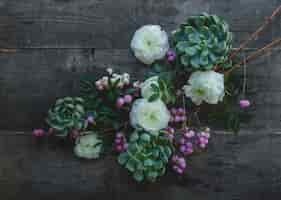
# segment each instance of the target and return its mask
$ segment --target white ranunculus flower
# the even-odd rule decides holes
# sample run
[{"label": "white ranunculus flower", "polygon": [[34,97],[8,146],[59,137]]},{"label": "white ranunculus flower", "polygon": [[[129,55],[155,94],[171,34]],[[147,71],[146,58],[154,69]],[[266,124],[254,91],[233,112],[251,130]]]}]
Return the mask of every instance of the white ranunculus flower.
[{"label": "white ranunculus flower", "polygon": [[224,94],[224,75],[213,71],[199,71],[192,73],[188,81],[188,84],[183,87],[186,97],[190,97],[193,103],[197,105],[199,105],[204,101],[210,104],[217,104],[218,102],[223,100]]},{"label": "white ranunculus flower", "polygon": [[145,64],[149,65],[153,63],[155,61],[163,58],[166,54],[169,48],[169,44],[168,37],[167,33],[163,30],[161,28],[159,25],[145,25],[136,31],[131,42],[131,49],[133,50],[134,54],[139,60]]},{"label": "white ranunculus flower", "polygon": [[88,135],[80,136],[80,137],[76,139],[76,144],[74,148],[74,152],[76,156],[83,158],[90,159],[97,159],[99,156],[102,150],[102,140],[98,138],[98,135],[96,134],[90,134]]},{"label": "white ranunculus flower", "polygon": [[158,131],[167,127],[170,119],[170,114],[165,104],[160,100],[150,102],[146,99],[137,99],[133,104],[132,109],[130,113],[130,119],[131,125],[135,128],[141,127],[145,130],[150,132],[154,132]]},{"label": "white ranunculus flower", "polygon": [[146,80],[142,83],[141,82],[140,88],[141,86],[141,94],[143,98],[148,99],[154,94],[154,92],[151,86],[152,84],[156,84],[154,85],[159,86],[158,81],[159,80],[158,76],[155,76],[151,77]]}]

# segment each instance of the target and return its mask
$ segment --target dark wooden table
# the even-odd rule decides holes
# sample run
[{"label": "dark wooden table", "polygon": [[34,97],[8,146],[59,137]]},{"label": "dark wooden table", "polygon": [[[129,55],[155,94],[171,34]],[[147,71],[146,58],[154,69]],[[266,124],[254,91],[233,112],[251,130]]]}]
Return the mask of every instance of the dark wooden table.
[{"label": "dark wooden table", "polygon": [[[80,199],[154,199],[231,200],[248,200],[281,199],[281,126],[280,122],[281,78],[281,64],[280,49],[276,48],[249,65],[248,88],[248,97],[254,105],[251,110],[255,117],[250,124],[243,125],[243,131],[237,136],[224,132],[215,132],[208,153],[195,158],[188,165],[187,175],[182,179],[172,174],[168,174],[155,184],[138,186],[116,162],[115,158],[108,156],[104,160],[92,161],[85,161],[75,158],[68,146],[45,141],[37,145],[30,136],[32,128],[42,126],[47,110],[54,102],[56,98],[77,93],[79,76],[88,72],[100,75],[108,65],[123,72],[130,72],[136,77],[140,77],[148,69],[137,62],[129,50],[129,44],[133,33],[140,26],[146,24],[161,24],[166,30],[171,31],[188,16],[205,12],[214,13],[225,17],[230,24],[235,35],[236,46],[248,37],[281,2],[281,0],[133,0],[0,0],[0,112],[0,200],[25,199]],[[251,51],[277,37],[281,37],[281,20],[279,16],[259,40],[254,42],[247,51]]]}]

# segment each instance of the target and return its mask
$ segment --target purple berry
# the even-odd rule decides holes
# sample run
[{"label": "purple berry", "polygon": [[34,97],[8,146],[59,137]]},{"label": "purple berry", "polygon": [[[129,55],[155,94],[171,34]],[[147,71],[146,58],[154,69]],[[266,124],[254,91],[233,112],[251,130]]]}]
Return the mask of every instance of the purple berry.
[{"label": "purple berry", "polygon": [[183,145],[183,143],[184,145],[186,141],[185,138],[181,138],[179,142],[179,143]]},{"label": "purple berry", "polygon": [[116,149],[118,152],[122,152],[123,150],[123,146],[122,145],[118,145],[117,144]]},{"label": "purple berry", "polygon": [[183,145],[180,146],[180,150],[182,153],[186,152],[186,147]]},{"label": "purple berry", "polygon": [[117,99],[116,105],[118,108],[122,108],[125,103],[124,98],[120,97]]},{"label": "purple berry", "polygon": [[123,141],[119,138],[116,138],[115,141],[116,144],[121,144],[122,142]]},{"label": "purple berry", "polygon": [[87,121],[88,123],[93,124],[94,124],[94,117],[92,116],[88,116]]},{"label": "purple berry", "polygon": [[181,117],[179,116],[175,116],[174,120],[176,123],[181,122]]},{"label": "purple berry", "polygon": [[32,134],[33,136],[37,137],[41,137],[45,135],[45,131],[42,129],[35,129]]},{"label": "purple berry", "polygon": [[133,98],[131,95],[125,95],[124,98],[125,103],[130,104],[132,102]]},{"label": "purple berry", "polygon": [[240,100],[239,104],[240,106],[240,108],[244,109],[249,107],[250,105],[250,101],[246,99],[242,99],[244,100]]}]

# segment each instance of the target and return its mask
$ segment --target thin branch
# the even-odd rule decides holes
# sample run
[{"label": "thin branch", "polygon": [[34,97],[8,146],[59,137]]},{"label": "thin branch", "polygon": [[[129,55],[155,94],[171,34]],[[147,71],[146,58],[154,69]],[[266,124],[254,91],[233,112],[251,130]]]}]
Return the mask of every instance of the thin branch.
[{"label": "thin branch", "polygon": [[268,25],[271,24],[275,16],[276,17],[279,13],[280,15],[281,9],[281,5],[275,9],[270,17],[266,18],[266,21],[262,24],[263,25],[259,27],[248,39],[239,46],[239,48],[233,51],[229,58],[230,60],[236,56],[241,50],[247,46],[249,42],[250,42],[259,36],[260,33],[263,32]]},{"label": "thin branch", "polygon": [[280,42],[281,44],[281,38],[277,39],[263,47],[259,49],[255,52],[249,55],[245,60],[244,62],[244,60],[238,63],[232,67],[232,68],[225,72],[225,74],[226,76],[230,74],[234,69],[241,67],[241,65],[245,63],[245,64],[256,58],[262,54],[266,52],[272,48],[274,46],[279,44]]},{"label": "thin branch", "polygon": [[0,53],[15,53],[16,51],[16,49],[1,49],[0,47]]}]

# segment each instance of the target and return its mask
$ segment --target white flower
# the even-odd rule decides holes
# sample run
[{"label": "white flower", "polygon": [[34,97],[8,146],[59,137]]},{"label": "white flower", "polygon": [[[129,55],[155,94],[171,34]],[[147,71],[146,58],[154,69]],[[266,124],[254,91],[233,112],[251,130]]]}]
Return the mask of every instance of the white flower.
[{"label": "white flower", "polygon": [[147,99],[137,99],[133,104],[132,109],[130,113],[130,120],[131,124],[134,128],[138,128],[138,127],[142,128],[147,131],[152,132],[158,131],[167,127],[170,119],[170,114],[165,104],[160,100],[150,102],[149,103]]},{"label": "white flower", "polygon": [[113,72],[113,69],[111,68],[107,68],[106,70],[110,76]]},{"label": "white flower", "polygon": [[154,76],[152,77],[148,78],[150,79],[145,80],[145,82],[141,83],[140,87],[141,89],[141,94],[143,98],[148,99],[149,99],[154,93],[153,89],[151,85],[153,84],[157,86],[159,86],[158,81],[159,80],[158,76]]},{"label": "white flower", "polygon": [[224,94],[224,75],[213,71],[199,71],[192,73],[188,81],[188,84],[183,87],[186,97],[190,97],[192,101],[193,102],[197,105],[199,105],[204,101],[210,104],[217,104],[218,102],[223,100]]},{"label": "white flower", "polygon": [[155,61],[163,58],[166,54],[169,48],[169,44],[168,37],[167,33],[163,30],[161,28],[159,25],[145,25],[136,31],[131,42],[131,47],[133,51],[135,56],[142,62],[145,64],[149,65],[153,63]]},{"label": "white flower", "polygon": [[102,140],[99,139],[97,135],[98,134],[90,134],[88,135],[80,136],[80,137],[76,139],[76,144],[74,148],[74,152],[76,156],[88,159],[97,159],[99,156],[101,152],[102,148]]}]

